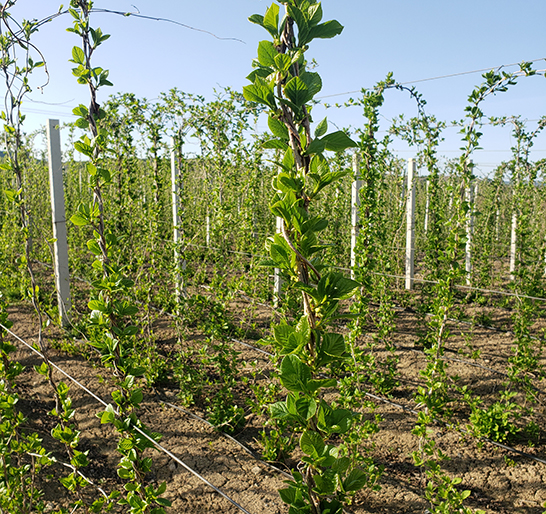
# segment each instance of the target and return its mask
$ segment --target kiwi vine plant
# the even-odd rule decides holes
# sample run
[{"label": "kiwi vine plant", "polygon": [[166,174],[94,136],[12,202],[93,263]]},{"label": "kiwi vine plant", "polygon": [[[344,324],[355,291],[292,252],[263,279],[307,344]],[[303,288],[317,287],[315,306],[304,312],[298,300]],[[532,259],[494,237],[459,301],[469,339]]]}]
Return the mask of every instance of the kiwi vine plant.
[{"label": "kiwi vine plant", "polygon": [[[160,388],[172,388],[184,409],[199,409],[216,430],[236,437],[253,416],[259,420],[257,446],[264,460],[288,465],[289,478],[278,492],[289,514],[339,514],[359,508],[380,489],[389,470],[372,458],[375,441],[384,424],[376,402],[396,400],[405,380],[397,338],[399,312],[413,312],[418,320],[413,350],[424,358],[408,394],[414,415],[412,463],[419,475],[419,491],[429,513],[484,513],[472,500],[472,486],[453,473],[439,439],[447,430],[460,435],[462,444],[520,444],[544,450],[544,419],[546,255],[546,161],[531,161],[531,148],[546,126],[546,116],[533,125],[517,116],[492,118],[486,116],[487,99],[546,73],[524,62],[516,72],[489,71],[471,93],[459,127],[463,146],[459,158],[447,160],[437,154],[446,123],[428,113],[425,100],[416,89],[396,83],[393,73],[343,106],[363,109],[362,127],[330,131],[327,119],[315,120],[312,112],[324,80],[306,58],[313,41],[341,36],[344,27],[336,20],[323,21],[323,5],[315,0],[279,0],[248,20],[266,30],[244,90],[217,89],[212,100],[172,88],[151,101],[129,92],[107,96],[109,72],[95,63],[94,51],[110,37],[94,24],[91,0],[74,0],[46,20],[15,20],[9,11],[18,0],[0,3],[0,70],[7,85],[3,120],[5,153],[0,168],[0,513],[59,512],[159,514],[170,511],[169,483],[150,480],[161,437],[141,421],[141,403]],[[59,127],[68,145],[63,155],[69,253],[74,303],[69,327],[60,326],[54,283],[47,160],[38,142],[45,132],[25,133],[24,97],[37,83],[48,81],[47,58],[32,41],[46,21],[69,16],[75,45],[67,51],[75,80],[91,95],[73,110],[77,121]],[[50,355],[55,352],[76,354],[101,369],[112,396],[96,416],[117,433],[117,483],[106,491],[85,475],[91,458],[82,447],[81,417],[71,398],[72,389],[55,374]],[[467,323],[466,345],[457,356],[478,367],[482,350],[471,338],[474,327],[494,325],[494,312],[508,312],[503,328],[512,330],[511,353],[502,364],[502,388],[486,396],[452,372],[453,322]],[[21,401],[27,391],[18,384],[24,371],[11,330],[18,331],[9,314],[29,302],[38,328],[35,348],[42,357],[34,371],[45,378],[53,402],[51,435],[57,446],[49,449],[29,422]],[[413,147],[420,176],[415,178],[417,281],[413,290],[404,290],[407,164],[391,150],[396,137]],[[512,157],[497,167],[491,178],[480,177],[471,158],[480,145],[482,124],[512,127]],[[396,118],[385,136],[379,138],[381,108],[396,91],[415,100],[417,116]],[[51,468],[67,460],[60,482],[66,490],[67,500],[53,510],[44,499]],[[354,269],[348,269],[351,257],[351,190],[356,180],[360,185]],[[178,337],[173,348],[162,350],[155,323],[168,317]],[[241,359],[241,339],[269,354],[266,367]],[[179,227],[172,226],[171,166],[175,166],[180,194]],[[270,310],[269,327],[259,326],[253,318],[260,303]],[[273,269],[282,276],[280,303],[273,309]],[[188,137],[199,142],[199,156],[184,151]],[[51,323],[64,335],[61,343],[47,339]],[[259,117],[267,117],[269,131],[258,134],[254,128]],[[248,312],[235,312],[241,297],[251,301]],[[471,266],[465,260],[472,225]],[[176,246],[171,236],[176,227],[182,235]],[[185,294],[175,294],[180,278]]]}]

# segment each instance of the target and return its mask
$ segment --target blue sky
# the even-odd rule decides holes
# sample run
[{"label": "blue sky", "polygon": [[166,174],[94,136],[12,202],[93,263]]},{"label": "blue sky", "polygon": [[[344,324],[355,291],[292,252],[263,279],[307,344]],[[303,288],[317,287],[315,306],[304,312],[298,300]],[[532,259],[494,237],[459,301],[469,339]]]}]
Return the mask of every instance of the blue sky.
[{"label": "blue sky", "polygon": [[[324,84],[321,96],[334,95],[372,86],[391,70],[398,82],[413,82],[428,102],[428,112],[447,122],[463,118],[467,95],[481,80],[480,73],[416,82],[426,79],[546,57],[546,0],[459,0],[455,2],[394,0],[371,1],[323,0],[325,19],[336,19],[346,27],[341,35],[332,40],[320,40],[312,42],[309,57],[315,58]],[[242,89],[259,41],[267,38],[267,32],[246,20],[253,13],[263,14],[270,3],[262,0],[202,0],[198,2],[185,0],[158,0],[150,1],[96,0],[95,7],[125,12],[139,10],[142,15],[167,18],[228,38],[237,38],[243,41],[217,39],[211,35],[163,22],[98,13],[92,17],[92,25],[112,35],[94,55],[94,65],[109,69],[114,87],[101,90],[102,99],[115,92],[134,92],[137,96],[152,99],[174,87],[211,98],[214,88],[229,86],[238,90]],[[71,121],[70,111],[76,104],[88,102],[88,91],[71,76],[70,49],[79,43],[78,38],[65,30],[71,21],[69,15],[59,17],[41,28],[34,40],[48,61],[51,81],[42,93],[35,89],[23,106],[28,115],[26,130],[34,130],[51,118]],[[509,92],[488,99],[484,106],[486,115],[519,115],[533,121],[546,114],[546,78],[532,77],[523,80]],[[499,161],[509,158],[512,141],[509,129],[486,128],[482,150],[473,158],[487,175]],[[58,10],[60,2],[45,0],[20,0],[11,11],[14,16],[40,19]],[[415,106],[403,93],[388,92],[382,114],[387,120],[402,113],[407,117],[415,115]],[[329,109],[326,114],[338,127],[359,126],[363,121],[359,107],[346,109]],[[460,144],[456,129],[446,129],[441,154],[456,158]],[[534,159],[546,157],[546,139],[545,135],[536,140]],[[402,157],[412,157],[412,151],[399,141],[393,144]],[[343,102],[356,94],[328,97],[329,102]],[[546,68],[546,60],[535,63],[540,70]],[[43,76],[35,76],[33,86],[40,85]],[[319,121],[323,114],[316,108],[315,117]]]}]

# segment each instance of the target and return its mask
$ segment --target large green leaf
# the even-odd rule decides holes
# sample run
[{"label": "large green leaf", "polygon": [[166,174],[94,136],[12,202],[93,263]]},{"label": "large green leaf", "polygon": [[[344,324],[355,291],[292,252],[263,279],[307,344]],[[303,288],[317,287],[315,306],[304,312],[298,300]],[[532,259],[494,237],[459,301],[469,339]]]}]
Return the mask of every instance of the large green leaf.
[{"label": "large green leaf", "polygon": [[251,15],[248,19],[250,22],[254,23],[263,27],[264,25],[264,16],[257,14],[253,14],[255,15]]},{"label": "large green leaf", "polygon": [[286,141],[289,139],[288,130],[284,123],[270,115],[268,118],[268,124],[269,128],[273,134],[273,135],[282,140]]},{"label": "large green leaf", "polygon": [[290,414],[288,410],[285,402],[281,401],[282,402],[277,402],[273,404],[269,405],[270,414],[273,419],[284,419],[290,417]]},{"label": "large green leaf", "polygon": [[285,54],[277,53],[277,54],[274,59],[275,63],[275,67],[278,71],[283,72],[287,72],[292,64],[292,60],[289,56]]},{"label": "large green leaf", "polygon": [[321,436],[316,432],[307,430],[303,432],[303,433],[300,439],[300,447],[303,452],[308,455],[316,459],[322,456],[324,452],[326,446],[324,441]]},{"label": "large green leaf", "polygon": [[351,279],[347,278],[340,272],[330,272],[322,277],[317,287],[318,292],[321,296],[326,297],[331,300],[348,298],[352,293],[356,289],[361,285],[359,283]]},{"label": "large green leaf", "polygon": [[265,79],[257,76],[253,84],[243,87],[243,92],[244,98],[250,101],[263,104],[273,109],[277,108],[272,87]]},{"label": "large green leaf", "polygon": [[278,139],[270,139],[272,140],[265,141],[261,146],[265,149],[279,149],[285,151],[288,147],[288,146],[285,142]]},{"label": "large green leaf", "polygon": [[325,333],[322,337],[322,341],[321,350],[328,355],[336,357],[341,357],[346,351],[346,347],[343,335],[334,333]]},{"label": "large green leaf", "polygon": [[311,378],[311,369],[295,355],[287,355],[283,360],[281,364],[281,370],[280,379],[283,386],[290,391],[307,392],[307,384]]},{"label": "large green leaf", "polygon": [[308,42],[316,38],[328,39],[340,34],[343,30],[343,26],[336,20],[331,20],[324,23],[315,26],[309,29],[308,36]]},{"label": "large green leaf", "polygon": [[262,26],[275,38],[278,34],[279,12],[279,6],[273,2],[267,10],[263,18]]},{"label": "large green leaf", "polygon": [[312,141],[305,150],[305,154],[308,155],[321,154],[326,148],[325,142],[317,137],[317,138]]},{"label": "large green leaf", "polygon": [[308,86],[300,77],[296,76],[289,80],[284,87],[284,91],[288,99],[298,108],[302,107],[305,104],[312,99],[313,95],[310,91]]},{"label": "large green leaf", "polygon": [[[323,495],[330,495],[335,493],[336,489],[336,483],[339,479],[335,475],[331,473],[326,472],[321,475],[315,475],[313,478],[315,482],[316,486],[314,489],[318,494]],[[323,512],[322,508],[320,512]]]},{"label": "large green leaf", "polygon": [[320,510],[321,514],[343,514],[344,510],[343,508],[343,504],[339,501],[335,499],[323,499],[320,504]]},{"label": "large green leaf", "polygon": [[337,384],[337,380],[334,378],[330,378],[328,379],[314,379],[310,380],[307,384],[307,387],[309,391],[315,391],[319,389],[320,388],[335,387]]},{"label": "large green leaf", "polygon": [[322,88],[322,79],[318,73],[305,72],[300,75],[301,80],[308,86],[309,94],[313,96],[320,92]]},{"label": "large green leaf", "polygon": [[260,41],[258,48],[258,60],[261,65],[268,67],[275,67],[275,58],[278,53],[275,47],[272,42],[268,41]]},{"label": "large green leaf", "polygon": [[338,131],[327,135],[322,138],[323,143],[324,142],[326,150],[337,152],[343,151],[349,148],[353,148],[358,145],[342,131]]},{"label": "large green leaf", "polygon": [[354,468],[343,482],[343,489],[347,492],[355,492],[363,488],[368,482],[368,478],[365,472],[357,468]]}]

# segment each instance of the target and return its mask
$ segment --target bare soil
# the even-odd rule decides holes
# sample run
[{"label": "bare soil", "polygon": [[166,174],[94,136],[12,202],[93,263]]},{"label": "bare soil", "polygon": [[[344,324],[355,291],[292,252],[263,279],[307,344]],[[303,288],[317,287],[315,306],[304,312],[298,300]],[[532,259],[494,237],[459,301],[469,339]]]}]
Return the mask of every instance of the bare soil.
[{"label": "bare soil", "polygon": [[[411,310],[399,309],[396,313],[396,332],[393,337],[399,359],[400,385],[393,392],[389,403],[379,400],[370,416],[381,415],[380,431],[373,436],[365,449],[384,470],[379,491],[365,491],[357,495],[349,511],[355,514],[376,513],[426,513],[429,506],[424,497],[425,480],[419,468],[414,467],[411,453],[418,448],[418,438],[411,433],[417,417],[406,409],[416,409],[413,394],[417,385],[423,382],[418,373],[426,365],[419,341],[419,334],[424,322]],[[184,410],[168,406],[165,402],[179,405],[175,383],[156,390],[147,390],[141,413],[142,420],[153,430],[164,434],[161,444],[252,514],[274,514],[288,512],[277,492],[286,476],[255,458],[238,444]],[[546,465],[532,460],[529,455],[546,460],[544,402],[545,394],[537,393],[541,403],[536,408],[535,420],[541,429],[531,448],[525,438],[510,444],[518,453],[481,441],[454,428],[438,427],[434,435],[439,448],[451,458],[443,465],[449,473],[462,479],[461,489],[470,489],[472,493],[466,504],[493,514],[516,513],[541,514],[546,497]],[[512,351],[513,334],[452,322],[446,356],[449,360],[449,375],[459,375],[459,384],[469,386],[489,404],[496,400],[505,380],[506,362]],[[90,465],[84,473],[106,491],[121,483],[116,474],[116,436],[112,425],[102,425],[96,415],[103,407],[77,386],[71,384],[71,392],[82,437],[81,448],[90,451]],[[167,482],[167,498],[172,500],[172,513],[236,513],[240,510],[163,453],[151,452],[155,464],[148,480],[153,483]],[[26,367],[18,386],[22,409],[28,418],[28,428],[39,433],[46,447],[63,460],[63,454],[49,433],[56,421],[46,413],[54,407],[50,387],[33,369],[41,360],[17,341],[18,350],[16,357]],[[95,359],[86,360],[80,355],[72,355],[52,348],[50,359],[108,403],[110,399],[109,370],[102,368]],[[269,328],[272,314],[268,307],[252,304],[242,298],[231,304],[234,319],[247,330],[249,337],[244,342],[255,346],[255,339]],[[169,317],[157,315],[153,327],[160,350],[174,350],[179,345],[199,344],[203,336],[193,332],[181,343]],[[30,308],[18,304],[9,311],[14,333],[29,343],[36,343],[37,325]],[[258,456],[261,450],[256,438],[265,420],[249,414],[246,426],[233,437]],[[56,480],[49,480],[45,489],[45,496],[50,510],[66,503],[66,493]],[[270,364],[267,357],[245,346],[239,345],[242,375],[246,371],[245,364],[254,361],[266,370]],[[492,309],[486,315],[495,327],[510,328],[510,314],[500,309]],[[52,325],[45,333],[49,344],[58,346],[67,337]],[[462,405],[454,414],[453,424],[465,429],[468,414]],[[51,468],[56,478],[65,474],[66,469],[60,466]],[[239,394],[241,402],[252,395],[242,385]],[[480,349],[480,358],[471,359],[469,352]],[[205,414],[197,406],[192,412],[201,417]],[[56,372],[55,379],[70,382]],[[385,356],[378,347],[378,359]],[[98,494],[89,486],[89,495]],[[276,463],[282,469],[285,463]]]}]

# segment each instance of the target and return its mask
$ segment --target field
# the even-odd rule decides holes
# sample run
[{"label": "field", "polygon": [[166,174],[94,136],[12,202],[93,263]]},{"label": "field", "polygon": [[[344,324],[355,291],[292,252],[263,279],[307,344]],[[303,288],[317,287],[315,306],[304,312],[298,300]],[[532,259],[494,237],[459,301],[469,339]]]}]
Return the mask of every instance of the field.
[{"label": "field", "polygon": [[[237,385],[234,401],[245,409],[246,424],[229,438],[206,423],[206,405],[199,401],[190,411],[180,400],[178,385],[169,380],[148,391],[141,407],[141,417],[149,427],[163,433],[162,445],[250,512],[284,512],[277,491],[294,459],[279,460],[271,467],[260,459],[262,448],[258,441],[266,418],[252,414],[247,402],[255,395],[242,381],[252,375],[253,362],[262,370],[255,383],[267,383],[271,365],[267,357],[249,347],[234,343],[237,353]],[[411,432],[415,422],[413,392],[425,363],[417,335],[423,328],[423,323],[410,308],[397,308],[396,327],[393,337],[399,359],[400,383],[388,397],[374,395],[366,410],[369,420],[380,415],[379,432],[370,436],[362,449],[384,468],[380,491],[360,493],[347,511],[356,513],[423,512],[427,505],[421,494],[424,478],[409,456],[419,442]],[[435,439],[451,460],[445,465],[449,472],[463,479],[461,486],[472,491],[467,505],[494,513],[541,513],[540,504],[546,500],[546,475],[542,434],[536,436],[531,447],[522,436],[510,443],[511,450],[481,441],[467,434],[468,410],[461,406],[450,421],[452,428],[436,427]],[[491,316],[491,327],[468,327],[468,322],[450,324],[454,334],[449,345],[450,372],[459,376],[461,385],[469,385],[489,403],[493,403],[503,382],[503,366],[509,356],[513,337],[509,313],[500,309],[481,309]],[[90,450],[91,463],[85,475],[106,490],[120,481],[115,472],[116,459],[114,431],[95,417],[101,406],[85,393],[74,388],[73,399],[79,425],[84,434],[80,447]],[[174,512],[239,512],[236,508],[166,456],[156,455],[149,480],[169,483],[166,498],[171,499]],[[49,434],[55,420],[46,414],[52,406],[49,385],[31,370],[41,360],[22,348],[15,356],[28,368],[19,381],[20,392],[26,396],[22,409],[28,419],[28,427],[40,433],[46,446],[62,453]],[[240,294],[227,305],[229,318],[244,327],[246,335],[241,341],[255,347],[258,334],[266,334],[274,314],[270,308],[250,305],[246,297]],[[100,377],[104,374],[96,358],[85,359],[59,350],[50,359],[103,399],[110,397],[111,389]],[[171,317],[155,312],[152,325],[158,351],[165,357],[200,345],[206,337],[199,329],[188,330],[184,341],[180,343]],[[10,317],[14,322],[13,330],[27,341],[33,342],[37,329],[30,308],[22,306],[13,310]],[[51,482],[44,497],[49,506],[66,503],[66,493],[59,484],[51,488]],[[66,337],[53,326],[47,336],[54,346],[61,346]],[[482,351],[479,358],[469,359],[469,346]],[[56,465],[52,471],[55,476],[63,475],[63,467]],[[465,341],[460,334],[469,334],[471,338]],[[532,461],[533,456],[544,462]],[[368,328],[373,336],[373,324]]]},{"label": "field", "polygon": [[[109,84],[108,72],[91,62],[95,49],[109,38],[93,25],[93,3],[73,0],[67,12],[82,46],[72,48],[73,75],[90,90],[90,103],[73,109],[78,120],[62,128],[52,119],[45,130],[26,135],[21,105],[29,76],[44,64],[29,55],[40,52],[28,42],[41,23],[34,21],[14,31],[10,14],[0,9],[7,36],[1,42],[8,84],[4,119],[6,153],[0,166],[0,465],[0,514],[127,512],[133,514],[221,512],[319,514],[412,512],[419,513],[545,513],[546,504],[545,345],[546,331],[546,162],[531,160],[531,148],[546,124],[546,117],[528,123],[519,117],[487,118],[484,112],[488,97],[507,92],[521,80],[546,73],[524,62],[516,73],[490,70],[470,94],[460,129],[462,146],[457,159],[439,158],[437,148],[446,124],[426,113],[424,100],[416,90],[387,78],[348,103],[363,109],[363,127],[331,131],[326,120],[313,120],[310,112],[323,81],[304,57],[311,41],[340,35],[343,27],[334,19],[323,23],[320,3],[288,0],[283,18],[276,3],[249,20],[265,29],[272,40],[261,41],[244,91],[218,90],[213,101],[172,89],[151,102],[126,93],[96,100]],[[472,162],[486,124],[512,127],[512,156],[485,178]],[[380,112],[388,89],[409,93],[419,112],[416,118],[394,120],[385,137],[380,136]],[[394,136],[415,148],[415,157],[404,161],[390,149]],[[183,151],[188,137],[199,141],[199,156]],[[260,117],[269,123],[266,134],[254,130]],[[59,135],[69,148],[61,154]]]}]

